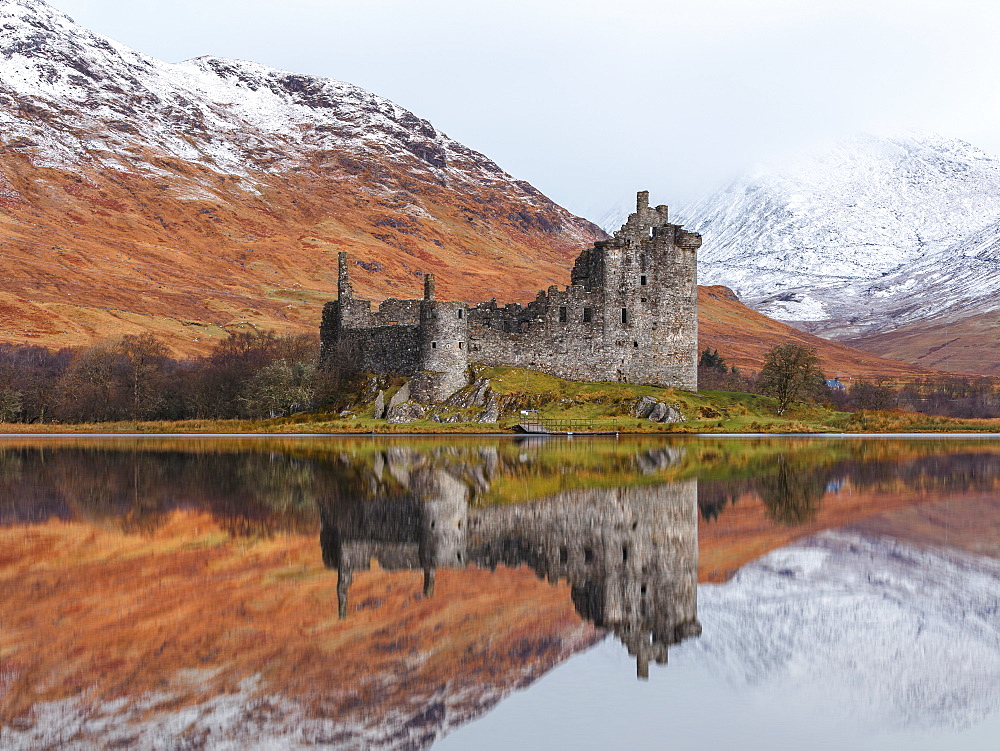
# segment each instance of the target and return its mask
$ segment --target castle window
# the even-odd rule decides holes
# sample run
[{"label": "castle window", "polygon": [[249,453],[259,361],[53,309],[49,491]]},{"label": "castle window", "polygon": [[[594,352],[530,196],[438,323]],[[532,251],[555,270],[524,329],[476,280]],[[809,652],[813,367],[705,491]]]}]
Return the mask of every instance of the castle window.
[{"label": "castle window", "polygon": [[564,546],[560,546],[560,564],[568,564],[568,549]]},{"label": "castle window", "polygon": [[647,275],[644,274],[640,276],[640,285],[642,286],[646,286],[647,284]]},{"label": "castle window", "polygon": [[641,299],[640,297],[640,302],[644,303],[647,302],[647,298],[643,297]]},{"label": "castle window", "polygon": [[592,308],[586,307],[583,310],[583,322],[587,323],[592,321]]},{"label": "castle window", "polygon": [[458,309],[457,313],[457,317],[458,319],[462,319],[463,317],[463,311],[462,309]]},{"label": "castle window", "polygon": [[593,550],[589,547],[584,547],[584,562],[588,564],[592,562],[594,557]]},{"label": "castle window", "polygon": [[433,342],[431,343],[432,349],[436,349],[437,347],[437,342]]},{"label": "castle window", "polygon": [[460,349],[464,349],[464,342],[459,342],[458,344],[458,348]]},{"label": "castle window", "polygon": [[559,319],[558,317],[559,322],[563,323],[567,322],[568,317],[567,310],[567,306],[560,306],[559,311]]},{"label": "castle window", "polygon": [[635,341],[634,340],[633,345],[636,349],[639,345],[637,341]]},{"label": "castle window", "polygon": [[626,308],[622,308],[621,311],[621,320],[623,324],[627,324],[628,322],[628,311]]}]

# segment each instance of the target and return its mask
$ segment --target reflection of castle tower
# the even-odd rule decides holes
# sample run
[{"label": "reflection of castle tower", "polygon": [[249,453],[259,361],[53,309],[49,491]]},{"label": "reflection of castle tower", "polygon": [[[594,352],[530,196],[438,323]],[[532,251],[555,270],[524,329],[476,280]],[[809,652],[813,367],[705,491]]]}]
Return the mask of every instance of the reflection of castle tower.
[{"label": "reflection of castle tower", "polygon": [[422,467],[400,478],[409,489],[390,492],[376,491],[368,501],[352,497],[332,500],[324,506],[321,539],[325,565],[338,568],[338,599],[342,618],[347,612],[347,594],[353,571],[368,568],[373,557],[386,569],[424,569],[424,594],[433,594],[435,568],[443,566],[461,567],[471,562],[483,567],[528,565],[549,581],[568,580],[577,611],[598,626],[612,630],[636,658],[639,677],[647,677],[649,661],[666,664],[668,646],[701,632],[696,613],[697,560],[697,481],[642,487],[570,491],[528,504],[468,509],[466,485],[444,470]]},{"label": "reflection of castle tower", "polygon": [[701,632],[696,612],[697,560],[697,516],[696,481],[650,487],[571,491],[535,503],[513,507],[493,507],[469,518],[469,557],[484,565],[526,563],[552,582],[564,578],[571,584],[573,601],[582,616],[614,632],[636,658],[640,677],[647,677],[649,661],[666,664],[668,646]]},{"label": "reflection of castle tower", "polygon": [[372,557],[386,570],[424,569],[424,594],[432,594],[436,566],[465,566],[465,531],[467,508],[467,487],[446,472],[424,467],[400,477],[410,489],[393,492],[386,489],[376,495],[377,500],[362,499],[349,492],[337,493],[321,507],[322,528],[321,537],[324,565],[338,570],[338,606],[340,617],[347,616],[348,592],[355,570],[369,570]]}]

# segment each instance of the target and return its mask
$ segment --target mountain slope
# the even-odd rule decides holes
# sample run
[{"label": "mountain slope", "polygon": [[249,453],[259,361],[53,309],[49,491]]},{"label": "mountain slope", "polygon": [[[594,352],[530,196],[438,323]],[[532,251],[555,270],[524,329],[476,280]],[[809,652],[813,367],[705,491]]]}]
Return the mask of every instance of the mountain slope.
[{"label": "mountain slope", "polygon": [[[442,298],[530,300],[539,288],[565,281],[577,251],[603,235],[598,227],[567,213],[529,186],[394,103],[346,83],[277,71],[253,63],[206,57],[175,65],[160,62],[77,26],[66,16],[37,0],[0,0],[0,255],[5,273],[0,279],[0,340],[66,347],[125,333],[153,331],[180,353],[202,353],[227,330],[246,326],[312,333],[317,328],[322,304],[336,294],[336,251],[349,251],[358,292],[375,298],[419,296],[422,272],[436,272]],[[731,311],[712,309],[730,302],[703,295],[702,325],[711,343],[739,366],[757,369],[767,348],[795,331]],[[827,358],[833,373],[896,374],[902,365],[864,364],[865,356],[838,353]],[[712,327],[725,317],[730,331]]]},{"label": "mountain slope", "polygon": [[779,344],[792,343],[814,348],[819,356],[822,368],[827,377],[839,377],[846,383],[851,378],[868,378],[882,376],[894,379],[909,379],[933,374],[932,370],[897,360],[888,359],[807,333],[770,318],[746,306],[726,286],[699,287],[699,349],[717,349],[727,364],[749,371],[759,371],[770,349]]},{"label": "mountain slope", "polygon": [[728,285],[757,310],[823,336],[841,339],[871,335],[937,316],[952,320],[1000,309],[996,246],[1000,241],[1000,160],[963,142],[923,133],[889,138],[859,137],[779,170],[761,171],[743,178],[683,213],[705,237],[701,274],[702,282]]},{"label": "mountain slope", "polygon": [[563,210],[526,183],[513,179],[487,158],[448,138],[426,121],[391,102],[349,84],[271,69],[258,64],[207,57],[173,65],[161,62],[85,30],[40,0],[0,1],[0,251],[6,273],[0,281],[0,338],[63,346],[128,331],[151,330],[169,338],[178,351],[197,351],[226,328],[249,325],[310,332],[317,324],[320,306],[336,289],[336,251],[350,251],[359,292],[376,296],[412,296],[420,289],[420,272],[438,272],[442,294],[459,298],[529,298],[541,287],[560,280],[577,250],[603,235],[599,228]]},{"label": "mountain slope", "polygon": [[1000,376],[1000,343],[996,334],[1000,327],[1000,309],[985,313],[955,318],[948,314],[909,324],[888,332],[879,332],[846,340],[844,343],[886,358],[893,358],[926,367],[955,373]]}]

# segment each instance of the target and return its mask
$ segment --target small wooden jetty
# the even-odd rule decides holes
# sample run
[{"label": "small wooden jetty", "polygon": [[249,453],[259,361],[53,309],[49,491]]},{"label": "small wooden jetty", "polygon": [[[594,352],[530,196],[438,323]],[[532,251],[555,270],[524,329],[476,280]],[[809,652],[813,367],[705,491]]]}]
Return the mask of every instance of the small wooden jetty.
[{"label": "small wooden jetty", "polygon": [[528,413],[521,422],[515,426],[515,430],[520,433],[536,435],[615,435],[619,432],[609,425],[603,425],[590,418],[541,418],[534,414]]}]

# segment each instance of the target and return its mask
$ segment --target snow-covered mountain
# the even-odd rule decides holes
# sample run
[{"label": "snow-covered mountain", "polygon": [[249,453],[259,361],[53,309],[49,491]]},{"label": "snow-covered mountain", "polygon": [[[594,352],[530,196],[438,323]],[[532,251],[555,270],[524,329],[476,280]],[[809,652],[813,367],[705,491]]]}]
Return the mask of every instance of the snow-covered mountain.
[{"label": "snow-covered mountain", "polygon": [[[386,99],[344,82],[272,69],[256,63],[205,57],[174,64],[159,61],[83,28],[41,0],[0,0],[0,214],[8,261],[18,284],[0,282],[0,307],[19,313],[0,317],[0,338],[67,345],[141,326],[178,338],[185,321],[211,327],[229,326],[264,310],[257,324],[286,328],[300,324],[287,300],[261,300],[261,291],[279,287],[307,293],[300,301],[315,306],[335,290],[336,251],[347,250],[359,261],[356,278],[364,292],[386,295],[417,292],[420,271],[439,271],[439,287],[461,299],[483,299],[497,293],[523,298],[559,279],[577,250],[603,235],[595,225],[572,215],[477,152],[449,138],[430,123]],[[317,311],[308,311],[310,329]]]},{"label": "snow-covered mountain", "polygon": [[927,133],[911,133],[892,137],[859,136],[776,169],[762,169],[740,179],[714,195],[682,211],[685,221],[706,238],[701,253],[700,281],[704,284],[723,284],[734,289],[742,299],[768,315],[835,339],[889,329],[944,313],[960,315],[1000,308],[1000,272],[1000,160],[964,142]]},{"label": "snow-covered mountain", "polygon": [[71,19],[40,0],[6,0],[0,4],[4,58],[0,61],[1,123],[7,140],[27,139],[16,147],[34,155],[37,164],[69,169],[83,162],[131,171],[137,167],[162,174],[151,153],[197,161],[222,174],[248,178],[254,170],[280,171],[301,166],[303,158],[317,149],[343,144],[387,161],[408,161],[416,155],[420,169],[445,184],[498,182],[528,206],[538,201],[537,193],[510,177],[492,162],[436,130],[434,126],[388,100],[347,83],[277,70],[251,62],[203,57],[176,64],[163,63],[76,25]]}]

